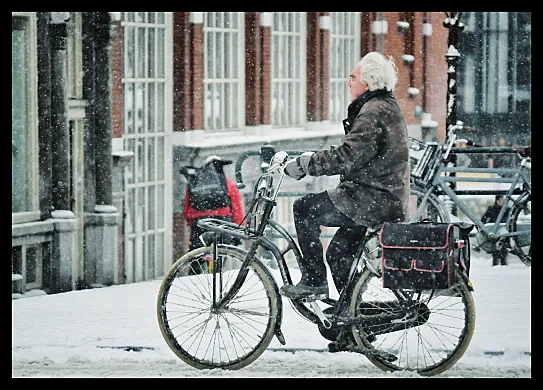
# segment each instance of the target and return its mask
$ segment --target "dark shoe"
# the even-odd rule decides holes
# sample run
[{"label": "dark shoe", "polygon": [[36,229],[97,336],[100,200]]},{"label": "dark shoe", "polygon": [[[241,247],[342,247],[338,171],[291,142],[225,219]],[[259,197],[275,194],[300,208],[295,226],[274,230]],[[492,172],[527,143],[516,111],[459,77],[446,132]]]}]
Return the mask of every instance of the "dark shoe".
[{"label": "dark shoe", "polygon": [[[347,336],[343,335],[346,333],[340,333],[336,341],[334,341],[328,344],[328,348],[329,352],[339,352],[343,351],[358,352],[358,348],[355,340],[354,339],[353,335],[349,332]],[[376,340],[376,336],[369,332],[366,337],[367,341],[371,343]]]},{"label": "dark shoe", "polygon": [[336,352],[349,351],[357,351],[357,345],[355,340],[350,332],[342,331],[338,336],[336,340],[328,344],[328,350],[332,353]]},{"label": "dark shoe", "polygon": [[329,291],[327,283],[320,286],[310,286],[303,284],[301,282],[296,285],[288,285],[282,286],[280,290],[280,294],[288,298],[295,299],[305,298],[324,299],[328,298]]},{"label": "dark shoe", "polygon": [[345,351],[349,351],[346,349],[346,345],[337,341],[333,341],[328,344],[328,351],[332,353],[340,352]]}]

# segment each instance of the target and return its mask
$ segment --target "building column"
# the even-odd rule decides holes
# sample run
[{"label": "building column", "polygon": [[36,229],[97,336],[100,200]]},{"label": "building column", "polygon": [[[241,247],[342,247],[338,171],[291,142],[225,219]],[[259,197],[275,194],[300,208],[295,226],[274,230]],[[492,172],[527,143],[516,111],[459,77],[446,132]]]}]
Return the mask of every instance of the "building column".
[{"label": "building column", "polygon": [[70,210],[70,143],[67,110],[68,89],[67,76],[67,21],[70,13],[58,12],[52,12],[49,27],[51,50],[51,132],[52,136],[51,153],[53,162],[52,167],[52,193],[53,209],[58,210]]},{"label": "building column", "polygon": [[94,120],[95,142],[96,205],[112,205],[112,116],[111,103],[112,105],[111,80],[111,21],[109,12],[96,12],[94,19],[94,28],[95,80],[95,102],[94,102],[95,114]]},{"label": "building column", "polygon": [[82,12],[82,56],[83,78],[83,98],[90,103],[86,108],[86,116],[84,134],[84,184],[85,188],[84,205],[84,212],[94,212],[94,208],[96,204],[96,188],[95,139],[95,99],[95,88],[96,72],[94,60],[94,13],[90,12]]},{"label": "building column", "polygon": [[52,193],[52,145],[51,122],[50,107],[51,109],[51,47],[49,33],[49,13],[43,12],[38,12],[37,25],[38,30],[37,39],[38,71],[38,115],[39,169],[40,184],[39,201],[40,206],[41,220],[45,220],[51,217],[51,211],[53,210]]}]

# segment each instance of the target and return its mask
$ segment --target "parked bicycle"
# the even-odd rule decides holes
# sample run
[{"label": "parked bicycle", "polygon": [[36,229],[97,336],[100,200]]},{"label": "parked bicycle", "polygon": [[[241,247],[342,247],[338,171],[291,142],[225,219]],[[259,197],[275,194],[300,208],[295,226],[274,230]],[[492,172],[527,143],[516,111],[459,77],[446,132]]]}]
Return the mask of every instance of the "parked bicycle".
[{"label": "parked bicycle", "polygon": [[[198,221],[200,225],[209,231],[200,236],[207,246],[188,252],[174,263],[164,278],[157,298],[157,315],[161,332],[171,350],[184,362],[199,369],[240,369],[255,361],[267,348],[274,336],[283,346],[287,343],[281,330],[283,307],[278,284],[271,272],[257,255],[261,248],[271,253],[276,262],[282,284],[294,284],[285,256],[291,255],[300,260],[301,253],[294,239],[284,228],[271,218],[284,176],[284,165],[288,158],[287,152],[278,152],[273,157],[266,171],[259,176],[254,187],[252,204],[247,214],[245,226],[211,218]],[[420,291],[384,288],[381,275],[382,265],[379,238],[380,225],[368,229],[349,274],[348,281],[337,299],[327,298],[322,300],[300,299],[288,299],[296,313],[317,326],[322,336],[334,341],[340,332],[348,333],[357,345],[350,350],[362,354],[381,370],[390,371],[408,370],[427,376],[440,374],[454,365],[467,349],[474,332],[475,310],[471,283],[464,272],[457,268],[455,283],[448,289]],[[188,271],[196,260],[213,261],[214,267],[210,273],[193,275]],[[248,241],[247,249],[221,244],[219,239],[223,233]],[[281,240],[268,239],[270,230]]]},{"label": "parked bicycle", "polygon": [[[450,222],[450,216],[446,206],[440,196],[445,195],[455,204],[478,229],[477,236],[480,248],[490,253],[498,249],[506,248],[526,265],[531,265],[531,147],[515,146],[508,148],[483,147],[468,140],[456,138],[456,131],[465,128],[459,120],[455,126],[451,126],[445,145],[434,142],[424,143],[414,140],[412,148],[421,150],[418,157],[412,161],[411,180],[411,194],[417,198],[417,209],[410,220],[415,221],[425,218],[438,222]],[[449,167],[446,162],[450,153],[492,153],[515,152],[522,158],[518,167],[509,169]],[[505,201],[495,223],[484,224],[476,213],[459,196],[463,194],[485,194],[504,195]],[[448,184],[459,181],[509,183],[508,190],[482,191],[453,191]],[[498,178],[460,178],[449,175],[454,172],[487,173],[498,174],[502,176]],[[468,148],[452,147],[456,144],[466,144]]]}]

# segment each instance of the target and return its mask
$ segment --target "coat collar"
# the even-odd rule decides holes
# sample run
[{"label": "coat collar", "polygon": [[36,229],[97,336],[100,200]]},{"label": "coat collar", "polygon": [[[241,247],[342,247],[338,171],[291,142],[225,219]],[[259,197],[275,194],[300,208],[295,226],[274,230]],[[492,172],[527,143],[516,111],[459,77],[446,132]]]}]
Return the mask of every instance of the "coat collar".
[{"label": "coat collar", "polygon": [[347,118],[343,120],[343,124],[345,133],[348,133],[351,129],[355,119],[358,113],[364,104],[371,99],[375,97],[380,96],[393,97],[392,92],[385,89],[381,89],[373,91],[367,91],[354,100],[348,107],[348,114]]}]

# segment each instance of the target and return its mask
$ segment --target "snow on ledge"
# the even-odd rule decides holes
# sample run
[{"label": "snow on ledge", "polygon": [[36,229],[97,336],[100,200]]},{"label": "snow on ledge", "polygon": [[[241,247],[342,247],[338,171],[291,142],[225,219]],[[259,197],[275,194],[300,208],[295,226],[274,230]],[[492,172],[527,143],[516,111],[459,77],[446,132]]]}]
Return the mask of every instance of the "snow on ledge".
[{"label": "snow on ledge", "polygon": [[109,205],[96,205],[94,209],[95,213],[115,213],[117,212],[117,208],[115,206]]},{"label": "snow on ledge", "polygon": [[68,210],[55,210],[51,212],[51,214],[52,218],[57,219],[71,219],[75,218],[75,214],[72,211]]}]

